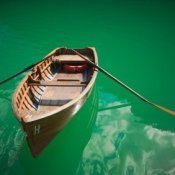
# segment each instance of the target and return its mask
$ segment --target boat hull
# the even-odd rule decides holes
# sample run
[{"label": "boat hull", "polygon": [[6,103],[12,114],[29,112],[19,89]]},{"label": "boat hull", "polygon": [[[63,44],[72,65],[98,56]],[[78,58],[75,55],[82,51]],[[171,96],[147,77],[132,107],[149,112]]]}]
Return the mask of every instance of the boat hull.
[{"label": "boat hull", "polygon": [[[66,82],[66,86],[70,86],[70,88],[73,89],[70,85],[70,82],[75,84],[75,90],[79,90],[79,87],[77,85],[77,80],[75,77],[79,77],[78,73],[62,73],[61,75],[67,76],[63,79],[59,79],[51,81],[42,80],[46,84],[42,85],[41,83],[37,84],[41,79],[41,78],[38,74],[34,75],[38,77],[37,81],[31,82],[30,78],[32,74],[27,75],[23,80],[17,89],[13,97],[12,101],[13,111],[16,116],[21,123],[23,127],[29,147],[33,156],[35,157],[39,155],[39,154],[76,114],[85,102],[89,96],[91,92],[95,82],[97,74],[97,70],[92,67],[84,73],[82,73],[82,77],[87,76],[89,77],[89,81],[83,81],[88,84],[80,84],[82,89],[79,95],[74,98],[63,105],[54,104],[60,100],[54,101],[55,95],[57,99],[59,95],[63,94],[63,91],[68,93],[71,97],[75,96],[73,91],[67,91],[70,89],[67,87],[64,88]],[[39,106],[36,111],[30,110],[30,102],[36,102],[31,98],[30,100],[30,91],[31,86],[33,90],[33,86],[40,86],[35,93],[48,92],[40,97]],[[53,64],[51,62],[46,60],[45,65],[44,63],[40,64],[40,68],[42,68],[40,71],[37,65],[33,71],[36,71],[43,74],[48,78],[47,73],[53,70],[48,68]],[[51,52],[45,59],[53,60],[54,65],[61,51],[62,55],[67,49],[59,48]],[[90,52],[90,56],[89,59],[93,59],[94,63],[98,65],[98,61],[95,49],[93,48],[87,48],[78,50],[86,53]],[[71,50],[67,51],[71,53],[70,57],[69,55],[62,56],[62,60],[65,62],[71,58],[71,61],[82,61],[74,55],[72,56]],[[46,90],[40,89],[41,85],[44,86],[50,85],[55,87],[50,89],[54,91],[49,91],[47,87]],[[72,74],[76,74],[75,75],[73,79],[68,79]],[[54,102],[53,106],[53,104],[44,104],[44,102]],[[63,88],[57,83],[61,83],[58,81],[62,81]],[[64,101],[65,97],[66,96],[62,95]],[[49,100],[46,98],[49,94]],[[58,61],[57,65],[61,65]],[[43,70],[43,66],[47,67]],[[57,89],[57,85],[61,87]],[[59,71],[57,75],[60,75]],[[29,107],[29,110],[25,109]],[[34,98],[38,98],[37,96]],[[22,100],[18,99],[22,98]],[[40,99],[43,98],[44,100]],[[54,57],[54,59],[51,58]],[[45,73],[42,72],[45,71]],[[26,95],[29,94],[29,96]]]},{"label": "boat hull", "polygon": [[22,120],[22,125],[24,130],[26,134],[27,141],[31,151],[32,154],[35,158],[50,142],[64,127],[75,115],[79,110],[87,99],[91,92],[92,88],[83,96],[85,97],[82,98],[76,103],[65,109],[59,112],[45,118],[38,120],[32,122],[26,123],[23,121]]}]

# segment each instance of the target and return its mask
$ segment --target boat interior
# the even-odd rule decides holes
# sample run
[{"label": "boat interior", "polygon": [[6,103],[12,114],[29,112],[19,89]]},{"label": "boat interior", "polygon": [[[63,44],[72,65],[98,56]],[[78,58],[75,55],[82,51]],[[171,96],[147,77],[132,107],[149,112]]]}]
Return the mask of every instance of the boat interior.
[{"label": "boat interior", "polygon": [[[39,114],[50,112],[48,111],[53,110],[65,104],[79,96],[80,94],[86,87],[90,81],[94,70],[95,69],[91,66],[83,59],[72,51],[67,49],[62,48],[58,49],[52,54],[43,59],[43,61],[36,65],[23,81],[17,90],[16,95],[15,101],[17,108],[18,113],[29,114],[33,113],[34,114],[41,113]],[[94,55],[91,49],[88,48],[83,50],[77,50],[84,56],[94,61]]]}]

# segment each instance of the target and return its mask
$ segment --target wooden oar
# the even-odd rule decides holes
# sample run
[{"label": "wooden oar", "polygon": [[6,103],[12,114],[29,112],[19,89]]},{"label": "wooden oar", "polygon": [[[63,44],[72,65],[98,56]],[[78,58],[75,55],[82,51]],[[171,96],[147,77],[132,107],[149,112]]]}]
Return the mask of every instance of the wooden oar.
[{"label": "wooden oar", "polygon": [[131,88],[115,77],[111,74],[101,67],[95,64],[90,60],[88,59],[78,52],[76,50],[72,49],[73,53],[74,52],[89,63],[90,64],[94,66],[96,68],[101,72],[116,82],[129,91],[143,101],[157,108],[158,108],[163,111],[169,114],[174,115],[175,115],[175,111],[173,111],[162,106],[155,103],[151,102],[144,97],[142,96]]},{"label": "wooden oar", "polygon": [[42,60],[35,62],[37,63],[31,64],[31,65],[16,73],[12,75],[7,78],[3,79],[5,80],[0,81],[0,85],[1,85],[16,77],[21,74],[31,69],[35,66],[40,63],[46,59],[50,56],[54,54],[55,52],[56,51],[52,52],[52,53],[48,55],[44,58]]},{"label": "wooden oar", "polygon": [[31,65],[16,73],[1,81],[0,84],[1,85],[12,79],[25,72],[29,70],[35,66],[37,64],[41,62],[37,62],[37,63]]}]

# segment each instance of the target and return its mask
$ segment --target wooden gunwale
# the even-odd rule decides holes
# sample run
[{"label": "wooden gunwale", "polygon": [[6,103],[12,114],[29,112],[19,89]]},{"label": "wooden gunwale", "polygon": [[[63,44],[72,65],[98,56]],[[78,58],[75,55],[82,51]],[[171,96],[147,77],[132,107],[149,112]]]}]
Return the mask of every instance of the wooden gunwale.
[{"label": "wooden gunwale", "polygon": [[[51,111],[45,114],[39,114],[34,117],[24,117],[25,114],[21,113],[20,115],[21,115],[19,118],[19,110],[20,110],[24,107],[25,96],[27,96],[28,91],[29,93],[30,86],[24,87],[27,83],[28,76],[22,81],[20,86],[18,87],[18,91],[15,95],[13,99],[14,100],[15,98],[20,99],[22,98],[18,98],[18,95],[23,96],[21,101],[17,100],[16,104],[16,108],[12,108],[14,109],[14,113],[18,116],[19,119],[23,118],[23,121],[26,122],[30,122],[47,117],[48,116],[53,115],[58,112],[67,108],[75,103],[88,93],[87,92],[92,88],[92,87],[94,83],[97,73],[95,69],[94,68],[94,73],[92,76],[91,80],[87,85],[83,92],[82,92],[78,98],[76,98],[64,105],[59,107],[60,108]],[[43,62],[39,63],[37,66],[41,74],[42,75],[49,68],[52,63],[51,61],[58,48],[57,48],[49,54],[43,59]],[[36,80],[39,78],[39,74],[38,76],[35,71],[37,71],[36,68],[35,68],[34,72],[31,72],[27,75],[32,76],[33,73],[33,75],[32,79]],[[97,56],[95,51],[94,53],[94,48],[88,48],[92,50],[93,55],[95,63],[95,64],[99,64],[97,62]],[[38,86],[37,91],[42,87]],[[21,89],[26,92],[22,93],[22,91],[19,89]],[[35,110],[37,109],[33,108],[31,109]],[[34,73],[35,74],[37,75],[34,76]],[[18,111],[17,108],[18,105],[18,109],[19,109]],[[30,108],[29,105],[28,108]],[[50,72],[49,74],[51,75]],[[45,79],[44,77],[43,79]],[[45,76],[46,78],[46,75]],[[48,80],[48,77],[47,78]]]},{"label": "wooden gunwale", "polygon": [[[93,67],[94,71],[94,72],[91,78],[91,80],[87,85],[83,92],[79,95],[80,96],[76,98],[64,105],[59,107],[59,108],[56,109],[51,111],[46,114],[39,114],[33,118],[31,117],[27,118],[26,117],[24,122],[31,122],[35,120],[38,120],[44,118],[48,116],[51,116],[55,114],[56,113],[58,113],[63,110],[70,107],[71,106],[77,102],[86,95],[91,88],[92,88],[96,78],[97,74],[98,71],[94,68]],[[91,48],[93,47],[89,48],[90,49],[93,51],[94,56],[94,60],[95,64],[99,65],[98,64],[97,55],[95,51],[95,48]]]},{"label": "wooden gunwale", "polygon": [[[82,72],[71,73],[64,70],[64,65],[70,62],[65,63],[56,62],[55,63],[53,59],[54,55],[64,55],[64,50],[66,50],[65,55],[72,55],[77,57],[77,54],[72,54],[71,49],[67,49],[57,48],[48,55],[48,60],[45,60],[36,65],[31,72],[27,74],[21,82],[16,91],[12,99],[12,105],[14,113],[20,121],[26,134],[27,141],[31,151],[32,155],[35,157],[40,153],[63,128],[67,123],[76,113],[81,107],[84,103],[90,94],[96,78],[97,74],[97,70],[93,67],[89,66],[88,69]],[[83,49],[75,49],[92,60],[96,64],[98,65],[98,61],[96,53],[95,48],[87,48]],[[60,85],[68,86],[71,85],[76,85],[76,87],[58,87]],[[35,82],[37,86],[30,85],[31,81],[32,79],[34,84]],[[77,87],[79,84],[84,87]],[[47,86],[45,85],[53,85],[53,87]],[[53,61],[53,66],[51,65],[51,61]],[[70,63],[74,65],[74,64],[75,62]]]},{"label": "wooden gunwale", "polygon": [[[20,99],[26,98],[23,96],[27,96],[26,95],[28,92],[30,88],[25,86],[27,85],[27,83],[28,75],[30,75],[34,72],[30,72],[23,80],[22,81],[16,90],[12,99],[13,109],[14,114],[18,117],[19,120],[21,120],[22,116],[20,116],[24,113],[20,113],[19,108],[20,110],[22,109],[24,104],[23,101],[25,101]],[[52,56],[55,55],[56,52],[58,48],[55,49],[44,57],[38,65],[38,66],[42,64],[43,62],[44,61],[50,58],[50,60]],[[26,92],[23,94],[22,94],[21,90],[22,92],[22,90]]]}]

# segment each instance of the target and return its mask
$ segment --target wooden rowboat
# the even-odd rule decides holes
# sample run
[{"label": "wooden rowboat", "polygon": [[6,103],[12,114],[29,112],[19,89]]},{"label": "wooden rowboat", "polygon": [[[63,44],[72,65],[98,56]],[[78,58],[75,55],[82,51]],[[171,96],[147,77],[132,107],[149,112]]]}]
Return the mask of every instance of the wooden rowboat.
[{"label": "wooden rowboat", "polygon": [[[58,48],[54,50],[39,62],[25,77],[19,85],[14,94],[12,101],[13,112],[21,123],[26,134],[27,141],[30,148],[31,152],[34,157],[38,155],[49,143],[58,133],[65,125],[78,111],[89,96],[95,82],[97,74],[97,70],[85,60],[78,55],[71,49],[62,48]],[[98,63],[97,55],[95,49],[96,48],[86,48],[82,49],[74,49],[79,53],[97,65]]]}]

